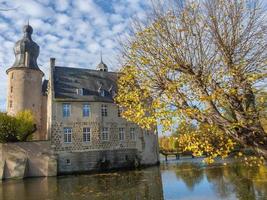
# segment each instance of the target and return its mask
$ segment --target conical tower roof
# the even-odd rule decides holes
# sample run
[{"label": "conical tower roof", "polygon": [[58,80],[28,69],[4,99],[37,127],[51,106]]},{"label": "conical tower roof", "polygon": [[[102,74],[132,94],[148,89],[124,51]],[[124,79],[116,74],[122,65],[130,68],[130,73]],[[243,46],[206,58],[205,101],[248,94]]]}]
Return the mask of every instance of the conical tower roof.
[{"label": "conical tower roof", "polygon": [[38,64],[37,63],[37,59],[39,55],[39,48],[38,44],[33,41],[31,37],[31,36],[33,32],[33,28],[28,24],[23,27],[23,34],[24,32],[23,38],[16,42],[14,48],[14,53],[16,58],[14,63],[11,68],[23,67],[27,67],[32,69],[36,69],[39,70]]}]

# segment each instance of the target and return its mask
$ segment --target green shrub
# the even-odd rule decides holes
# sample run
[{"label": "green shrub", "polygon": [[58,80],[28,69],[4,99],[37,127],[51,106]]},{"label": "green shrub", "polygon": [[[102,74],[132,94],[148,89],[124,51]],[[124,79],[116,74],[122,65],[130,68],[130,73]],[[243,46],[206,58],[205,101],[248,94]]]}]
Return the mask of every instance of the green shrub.
[{"label": "green shrub", "polygon": [[26,110],[26,111],[19,112],[15,117],[7,115],[6,113],[0,113],[0,143],[15,142],[32,140],[31,139],[32,134],[36,131],[36,126],[34,123],[34,119],[32,114],[31,111]]}]

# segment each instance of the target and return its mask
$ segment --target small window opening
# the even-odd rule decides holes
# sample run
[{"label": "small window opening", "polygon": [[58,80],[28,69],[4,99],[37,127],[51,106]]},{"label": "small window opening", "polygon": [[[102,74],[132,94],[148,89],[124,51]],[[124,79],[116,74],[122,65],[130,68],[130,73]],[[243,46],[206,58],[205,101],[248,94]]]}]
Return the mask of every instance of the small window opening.
[{"label": "small window opening", "polygon": [[83,88],[80,88],[76,89],[77,96],[78,95],[83,96],[84,94],[84,89]]},{"label": "small window opening", "polygon": [[66,163],[67,165],[71,165],[71,163],[70,159],[66,159]]}]

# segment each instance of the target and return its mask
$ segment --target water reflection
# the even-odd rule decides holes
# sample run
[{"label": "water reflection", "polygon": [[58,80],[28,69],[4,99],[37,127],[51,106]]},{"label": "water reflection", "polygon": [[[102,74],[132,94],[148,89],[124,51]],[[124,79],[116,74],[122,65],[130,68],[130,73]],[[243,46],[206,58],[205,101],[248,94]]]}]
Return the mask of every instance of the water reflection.
[{"label": "water reflection", "polygon": [[7,200],[37,200],[48,199],[67,200],[71,199],[80,200],[86,199],[95,200],[107,200],[111,199],[118,200],[140,200],[147,199],[152,200],[171,199],[202,200],[214,199],[267,200],[267,167],[260,167],[248,168],[238,164],[233,164],[226,166],[214,166],[206,167],[200,162],[193,163],[189,159],[188,162],[182,161],[169,164],[164,163],[159,167],[154,167],[141,170],[118,172],[94,175],[88,175],[66,176],[46,178],[37,178],[21,180],[11,180],[0,183],[0,199]]},{"label": "water reflection", "polygon": [[220,196],[224,198],[228,198],[231,193],[235,194],[236,198],[241,199],[267,199],[267,171],[266,167],[245,167],[240,164],[235,164],[230,166],[211,169],[206,169],[205,171],[208,181],[212,183],[216,191]]},{"label": "water reflection", "polygon": [[37,178],[21,180],[10,180],[2,182],[0,186],[0,199],[7,200],[33,200],[52,199],[77,200],[88,199],[107,200],[112,199],[116,200],[121,199],[129,200],[154,199],[163,199],[162,187],[162,183],[159,168],[157,167],[147,169],[134,171],[118,172],[94,175],[87,175],[67,176],[44,178]]},{"label": "water reflection", "polygon": [[[161,166],[164,196],[167,199],[229,199],[252,200],[260,199],[265,200],[267,199],[267,168],[263,166],[261,167],[246,167],[239,163],[233,164],[229,164],[226,166],[220,165],[205,167],[200,163],[181,162],[181,163]],[[174,176],[176,178],[169,178]]]},{"label": "water reflection", "polygon": [[200,169],[200,166],[196,165],[197,164],[187,163],[183,163],[178,166],[177,165],[177,169],[175,169],[175,173],[177,178],[182,180],[191,191],[193,191],[195,186],[195,185],[199,184],[202,180],[204,175],[203,170]]}]

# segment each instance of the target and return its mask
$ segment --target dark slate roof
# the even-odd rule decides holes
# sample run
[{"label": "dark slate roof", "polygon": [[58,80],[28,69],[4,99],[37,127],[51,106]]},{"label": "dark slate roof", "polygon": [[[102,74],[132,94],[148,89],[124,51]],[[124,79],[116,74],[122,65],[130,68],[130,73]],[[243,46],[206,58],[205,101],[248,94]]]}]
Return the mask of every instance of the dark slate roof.
[{"label": "dark slate roof", "polygon": [[[39,48],[38,44],[33,41],[31,37],[31,36],[33,32],[33,28],[29,25],[25,25],[23,28],[24,35],[22,39],[16,42],[14,47],[14,51],[16,59],[12,67],[12,68],[23,67],[27,67],[33,69],[40,70],[37,63],[37,59],[39,55]],[[25,64],[26,52],[28,52],[28,56],[29,62],[28,64]]]},{"label": "dark slate roof", "polygon": [[[114,72],[110,72],[94,70],[81,68],[77,68],[63,67],[56,66],[54,72],[54,90],[55,98],[58,99],[68,100],[87,101],[113,102],[113,98],[117,91],[117,79],[118,73]],[[83,95],[77,94],[77,89],[83,89]],[[100,96],[100,90],[104,91],[105,95],[104,97]]]}]

